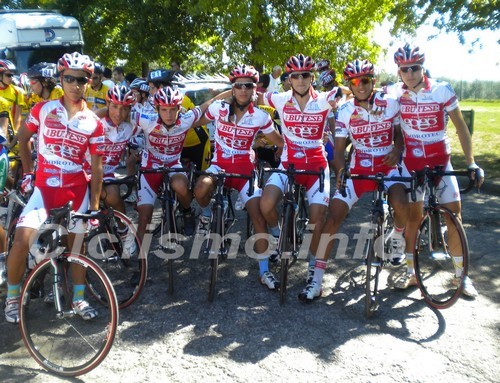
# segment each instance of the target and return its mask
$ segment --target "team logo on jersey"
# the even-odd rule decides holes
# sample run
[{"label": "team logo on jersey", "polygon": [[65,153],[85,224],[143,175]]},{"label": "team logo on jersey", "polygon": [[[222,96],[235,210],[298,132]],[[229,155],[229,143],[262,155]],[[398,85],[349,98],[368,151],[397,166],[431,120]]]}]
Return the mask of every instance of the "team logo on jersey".
[{"label": "team logo on jersey", "polygon": [[423,157],[424,153],[423,152],[420,148],[416,148],[412,150],[413,156],[416,157]]},{"label": "team logo on jersey", "polygon": [[52,187],[59,187],[61,183],[59,177],[51,177],[46,180],[46,182],[47,186]]}]

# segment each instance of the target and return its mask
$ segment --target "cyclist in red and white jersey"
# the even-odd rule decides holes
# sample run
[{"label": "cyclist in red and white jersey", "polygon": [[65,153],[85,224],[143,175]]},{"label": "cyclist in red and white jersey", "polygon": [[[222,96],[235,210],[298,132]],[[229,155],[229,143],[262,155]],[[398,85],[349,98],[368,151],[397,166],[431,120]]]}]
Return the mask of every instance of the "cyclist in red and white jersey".
[{"label": "cyclist in red and white jersey", "polygon": [[[405,147],[403,155],[403,175],[407,175],[412,171],[422,170],[426,166],[444,166],[446,170],[452,170],[450,159],[451,149],[446,130],[447,114],[455,126],[469,169],[478,169],[474,159],[470,134],[459,107],[456,95],[450,84],[432,79],[425,76],[423,67],[425,56],[418,47],[412,48],[407,44],[397,50],[394,56],[402,82],[387,88],[387,92],[395,94],[400,104],[401,116],[401,126],[403,131]],[[406,242],[407,274],[395,283],[396,288],[404,289],[417,284],[414,272],[413,253],[414,244],[423,209],[424,192],[423,188],[417,196],[417,202],[410,204],[410,214],[405,232]],[[459,189],[456,177],[442,177],[437,189],[437,195],[441,204],[449,208],[460,218],[461,206]],[[470,280],[467,276],[464,280],[464,294],[473,297],[479,295]],[[463,261],[462,254],[453,254],[456,267],[457,277],[461,276]],[[484,177],[484,172],[479,168],[478,187],[482,184]],[[451,244],[456,238],[449,234]]]},{"label": "cyclist in red and white jersey", "polygon": [[[8,258],[8,291],[5,312],[6,320],[11,323],[17,323],[19,319],[19,299],[21,278],[24,274],[30,240],[46,219],[49,209],[63,206],[72,199],[74,210],[79,212],[98,211],[102,182],[102,154],[97,147],[104,141],[102,124],[94,113],[88,108],[84,99],[84,95],[95,66],[89,57],[76,52],[71,54],[66,53],[58,62],[58,71],[65,95],[59,100],[44,101],[37,104],[31,109],[25,124],[18,133],[20,152],[24,173],[22,184],[23,193],[31,188],[31,181],[35,178],[33,194],[20,216],[16,229],[13,245]],[[78,265],[72,270],[73,280],[73,306],[76,313],[86,320],[92,319],[99,314],[84,300],[85,280],[85,270]],[[36,176],[33,172],[30,141],[34,133],[38,133],[38,154]],[[71,246],[74,233],[84,233],[87,227],[80,221],[69,227]],[[91,171],[90,194],[87,174],[84,170],[85,154],[89,150],[91,155]]]},{"label": "cyclist in red and white jersey", "polygon": [[[154,102],[157,109],[157,119],[143,118],[139,120],[138,133],[143,132],[145,141],[145,147],[142,153],[141,168],[148,169],[163,167],[177,168],[181,167],[180,157],[185,139],[189,129],[198,122],[210,103],[213,99],[185,113],[180,112],[183,99],[182,93],[168,86],[158,90],[154,96]],[[142,241],[147,226],[151,221],[155,201],[163,179],[163,174],[146,173],[141,175],[137,206],[139,214],[138,235]],[[192,199],[192,194],[189,189],[187,173],[177,173],[171,176],[171,185],[176,194],[184,214],[184,234],[189,235],[193,234],[195,225],[193,212],[190,206]]]},{"label": "cyclist in red and white jersey", "polygon": [[[288,80],[291,86],[291,90],[281,93],[266,93],[258,95],[258,103],[271,106],[276,109],[280,116],[282,133],[285,143],[281,158],[281,168],[285,169],[292,163],[296,169],[314,171],[325,170],[324,191],[320,193],[320,182],[318,176],[297,176],[297,181],[306,187],[310,212],[309,216],[310,222],[314,226],[311,246],[309,254],[312,272],[317,248],[330,198],[330,179],[323,139],[329,113],[336,105],[341,96],[341,92],[337,86],[330,91],[321,93],[314,90],[312,86],[314,77],[315,61],[310,57],[299,54],[291,57],[286,64],[286,72],[289,73]],[[282,197],[285,190],[287,179],[284,174],[275,173],[270,176],[264,189],[260,207],[272,234],[276,239],[279,235],[277,206]],[[271,257],[275,256],[274,252]]]},{"label": "cyclist in red and white jersey", "polygon": [[[349,166],[351,174],[374,175],[380,173],[390,176],[400,176],[397,166],[403,147],[403,140],[399,124],[399,105],[395,99],[386,99],[388,105],[380,115],[373,114],[371,101],[376,94],[375,89],[374,65],[367,60],[355,60],[347,64],[344,70],[344,77],[354,97],[339,107],[335,133],[335,168],[337,172],[337,186],[339,187],[342,180],[340,176],[346,164],[345,150],[348,137],[353,145],[353,150]],[[302,299],[308,302],[320,296],[324,264],[330,256],[333,245],[333,234],[336,233],[352,207],[365,192],[376,190],[377,184],[372,181],[347,179],[345,197],[337,190],[330,204],[328,217],[323,232],[329,234],[328,242],[320,242],[314,274],[307,286]],[[388,190],[389,202],[394,209],[394,229],[388,236],[392,246],[393,263],[400,264],[404,253],[403,229],[407,218],[407,200],[404,183],[386,182],[385,186]]]},{"label": "cyclist in red and white jersey", "polygon": [[[210,121],[215,121],[215,147],[211,165],[206,171],[212,173],[223,172],[251,175],[254,170],[255,154],[252,147],[255,138],[259,130],[269,139],[271,143],[279,147],[283,147],[283,140],[276,130],[269,114],[261,110],[253,105],[259,76],[258,72],[251,66],[245,65],[237,65],[230,73],[229,77],[232,84],[232,89],[226,92],[221,93],[221,97],[232,94],[232,102],[218,101],[211,104],[202,120],[203,125]],[[248,196],[249,180],[243,179],[228,179],[225,186],[238,190],[240,199],[245,206],[253,224],[255,234],[266,233],[266,224],[259,208],[260,199],[262,192],[257,186],[257,180],[255,180],[253,196]],[[215,188],[215,180],[209,176],[199,178],[194,190],[195,198],[202,208],[198,230],[198,234],[206,234],[211,214],[209,205],[212,193]],[[260,277],[260,282],[271,290],[278,289],[279,283],[269,270],[268,257],[259,261]],[[265,239],[259,239],[255,245],[255,250],[259,255],[264,255],[267,248]]]}]

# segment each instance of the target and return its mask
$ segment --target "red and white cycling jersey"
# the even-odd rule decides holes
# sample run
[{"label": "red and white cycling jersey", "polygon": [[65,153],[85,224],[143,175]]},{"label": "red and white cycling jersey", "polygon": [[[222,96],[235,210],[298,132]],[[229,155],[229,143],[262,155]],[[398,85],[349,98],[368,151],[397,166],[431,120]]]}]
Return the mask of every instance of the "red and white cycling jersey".
[{"label": "red and white cycling jersey", "polygon": [[400,103],[401,119],[401,125],[405,141],[404,161],[408,163],[415,163],[415,166],[434,165],[433,157],[446,158],[451,152],[450,143],[446,131],[446,112],[452,111],[458,107],[457,97],[451,86],[447,83],[424,77],[425,86],[416,93],[410,90],[401,82],[387,88],[388,92],[396,97]]},{"label": "red and white cycling jersey", "polygon": [[68,187],[88,183],[83,167],[87,150],[92,154],[103,154],[98,148],[104,141],[104,134],[102,125],[97,116],[84,104],[84,109],[78,112],[69,121],[67,112],[62,103],[61,99],[37,103],[31,110],[25,123],[28,130],[38,134],[38,160],[35,185],[42,187],[46,186],[53,187]]},{"label": "red and white cycling jersey", "polygon": [[98,149],[103,152],[103,173],[105,178],[110,177],[114,178],[114,172],[118,166],[124,150],[134,133],[134,130],[132,124],[128,122],[122,122],[118,127],[113,124],[113,122],[107,117],[100,119],[103,126],[105,138],[104,143],[99,145]]},{"label": "red and white cycling jersey", "polygon": [[227,165],[238,163],[251,163],[254,159],[254,153],[252,147],[254,139],[260,129],[264,134],[271,134],[275,129],[271,118],[269,114],[257,108],[250,104],[246,112],[236,124],[233,119],[234,115],[230,117],[230,104],[219,100],[212,103],[205,112],[205,116],[209,119],[215,122],[215,148],[212,163],[218,165],[228,171]]},{"label": "red and white cycling jersey", "polygon": [[187,112],[178,114],[180,115],[174,126],[168,130],[156,115],[142,113],[139,118],[139,122],[137,134],[143,131],[145,139],[145,148],[142,152],[142,158],[141,167],[146,168],[154,168],[164,166],[170,166],[179,162],[185,138],[192,125],[200,119],[202,114],[200,109],[197,107]]},{"label": "red and white cycling jersey", "polygon": [[335,137],[339,137],[350,138],[354,148],[351,158],[350,168],[357,174],[375,174],[379,172],[386,172],[394,167],[389,167],[382,162],[385,155],[391,152],[393,148],[394,132],[394,125],[399,125],[399,104],[395,99],[387,98],[388,106],[380,116],[374,115],[359,105],[355,99],[351,99],[345,103],[339,108],[336,123]]},{"label": "red and white cycling jersey", "polygon": [[298,102],[292,95],[292,91],[281,93],[276,93],[268,92],[264,94],[264,103],[276,109],[280,117],[282,133],[285,143],[281,159],[283,163],[292,162],[295,164],[301,164],[316,163],[326,169],[326,156],[323,143],[323,136],[329,113],[332,107],[328,101],[333,101],[340,97],[338,87],[329,92],[318,92],[311,89],[310,93],[310,97],[303,111],[301,111]]}]

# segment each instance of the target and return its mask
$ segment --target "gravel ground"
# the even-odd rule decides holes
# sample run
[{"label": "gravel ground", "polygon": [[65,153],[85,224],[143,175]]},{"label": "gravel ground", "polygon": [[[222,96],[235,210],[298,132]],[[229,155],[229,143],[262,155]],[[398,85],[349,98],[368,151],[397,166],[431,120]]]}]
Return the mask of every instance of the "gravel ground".
[{"label": "gravel ground", "polygon": [[[499,357],[500,271],[498,252],[500,229],[500,200],[497,189],[486,194],[472,194],[464,197],[464,220],[472,253],[472,276],[481,295],[475,300],[462,299],[448,310],[435,311],[426,306],[416,288],[406,292],[395,291],[389,287],[402,269],[384,270],[381,307],[375,318],[366,321],[363,315],[363,287],[356,284],[365,269],[356,260],[339,258],[329,263],[322,298],[307,306],[295,298],[304,284],[306,263],[297,264],[291,270],[288,298],[285,305],[280,305],[277,293],[265,290],[259,283],[257,264],[240,251],[237,258],[221,263],[215,301],[210,304],[207,300],[209,269],[207,259],[192,260],[182,259],[175,262],[175,292],[172,297],[167,294],[167,275],[164,261],[154,256],[150,257],[149,278],[140,300],[120,313],[119,334],[108,356],[99,367],[85,375],[74,379],[64,379],[48,374],[31,359],[22,342],[18,328],[7,323],[0,316],[0,381],[5,382],[94,382],[124,381],[128,383],[143,382],[289,382],[301,381],[333,382],[498,382],[500,375]],[[362,199],[349,216],[341,231],[350,237],[347,258],[354,250],[353,235],[359,232],[359,223],[368,221],[369,196]],[[243,218],[236,227],[236,231],[245,231]]]}]

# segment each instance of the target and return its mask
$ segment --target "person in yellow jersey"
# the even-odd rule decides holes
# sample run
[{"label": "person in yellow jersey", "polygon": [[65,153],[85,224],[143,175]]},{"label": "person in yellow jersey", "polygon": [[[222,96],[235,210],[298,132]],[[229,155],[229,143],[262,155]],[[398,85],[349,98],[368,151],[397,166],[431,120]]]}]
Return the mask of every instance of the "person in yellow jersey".
[{"label": "person in yellow jersey", "polygon": [[95,111],[102,108],[106,107],[106,98],[109,88],[108,86],[103,83],[103,75],[104,69],[103,65],[99,63],[95,63],[95,69],[91,79],[92,81],[86,92],[85,97],[88,106],[91,110]]},{"label": "person in yellow jersey", "polygon": [[21,88],[18,87],[13,84],[13,78],[17,70],[15,65],[10,60],[0,60],[0,97],[2,97],[6,100],[8,104],[10,125],[9,129],[8,140],[10,143],[21,124],[22,109],[25,104],[24,94]]},{"label": "person in yellow jersey", "polygon": [[61,98],[64,93],[62,88],[58,85],[55,77],[57,69],[54,63],[41,62],[41,63],[36,64],[29,68],[27,74],[31,91],[28,97],[27,105],[30,110],[36,103],[46,100],[55,100]]}]

